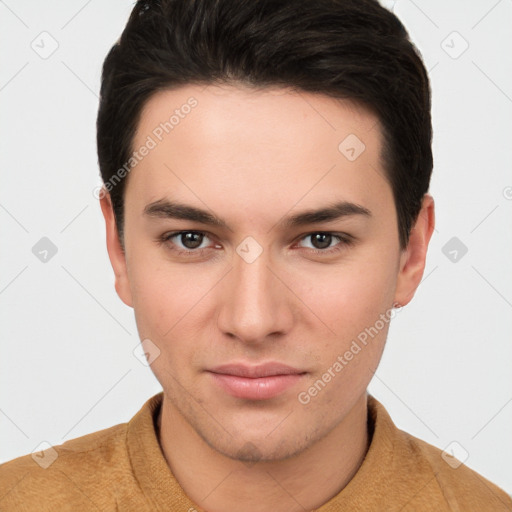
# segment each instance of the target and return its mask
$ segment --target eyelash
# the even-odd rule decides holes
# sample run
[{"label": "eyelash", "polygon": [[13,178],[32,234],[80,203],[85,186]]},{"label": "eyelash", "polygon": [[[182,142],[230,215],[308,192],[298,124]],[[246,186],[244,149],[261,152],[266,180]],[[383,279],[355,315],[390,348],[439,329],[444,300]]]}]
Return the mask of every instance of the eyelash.
[{"label": "eyelash", "polygon": [[[328,249],[316,249],[306,248],[310,253],[322,255],[331,255],[340,252],[345,248],[353,245],[355,241],[351,235],[345,234],[338,234],[330,232],[320,231],[314,231],[302,236],[299,240],[300,241],[313,235],[319,234],[330,235],[338,239],[340,243],[335,246]],[[208,248],[198,249],[194,249],[184,250],[175,248],[175,244],[169,245],[170,239],[180,235],[192,233],[208,237],[208,233],[200,231],[190,230],[185,230],[183,231],[165,233],[158,238],[158,242],[161,244],[167,244],[172,251],[178,255],[181,256],[191,257],[201,255]]]}]

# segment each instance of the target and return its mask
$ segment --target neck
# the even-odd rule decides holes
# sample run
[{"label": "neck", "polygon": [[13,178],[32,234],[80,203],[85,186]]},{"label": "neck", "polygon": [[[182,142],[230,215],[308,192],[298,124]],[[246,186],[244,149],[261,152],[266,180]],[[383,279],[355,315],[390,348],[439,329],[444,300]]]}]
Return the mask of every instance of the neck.
[{"label": "neck", "polygon": [[189,498],[199,506],[210,512],[232,512],[242,510],[249,512],[266,512],[270,510],[277,512],[302,512],[316,509],[338,494],[350,481],[362,463],[370,442],[367,426],[367,397],[365,392],[341,422],[323,438],[296,456],[283,460],[249,464],[226,457],[209,446],[192,428],[164,395],[158,423],[160,443],[167,462],[175,477]]}]

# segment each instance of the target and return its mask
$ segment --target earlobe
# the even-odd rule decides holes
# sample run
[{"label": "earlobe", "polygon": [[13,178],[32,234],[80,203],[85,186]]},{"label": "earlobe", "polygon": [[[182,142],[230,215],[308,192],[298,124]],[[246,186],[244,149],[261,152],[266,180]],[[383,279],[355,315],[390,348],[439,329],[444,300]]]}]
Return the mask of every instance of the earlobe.
[{"label": "earlobe", "polygon": [[118,295],[125,304],[132,307],[132,299],[130,286],[127,272],[126,257],[120,242],[118,231],[110,195],[104,188],[100,195],[100,205],[105,220],[106,232],[106,241],[109,257],[115,276],[115,288]]},{"label": "earlobe", "polygon": [[394,301],[402,306],[408,304],[412,299],[421,281],[424,272],[427,252],[429,243],[435,226],[435,213],[433,196],[425,194],[422,201],[422,206],[417,219],[411,231],[407,248],[402,252]]}]

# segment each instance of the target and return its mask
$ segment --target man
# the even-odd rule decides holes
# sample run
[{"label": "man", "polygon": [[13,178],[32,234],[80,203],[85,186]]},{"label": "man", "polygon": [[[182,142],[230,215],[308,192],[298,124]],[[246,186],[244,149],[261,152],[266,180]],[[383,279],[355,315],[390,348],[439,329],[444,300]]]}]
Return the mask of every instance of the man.
[{"label": "man", "polygon": [[134,310],[142,347],[164,392],[150,399],[129,423],[116,426],[52,447],[57,457],[45,468],[28,455],[0,466],[0,510],[155,510],[227,512],[371,510],[480,511],[512,510],[512,500],[500,489],[465,466],[449,461],[438,449],[397,429],[382,405],[366,392],[383,352],[391,317],[411,300],[421,280],[434,223],[434,202],[428,191],[432,168],[429,82],[423,64],[399,20],[373,0],[253,0],[164,0],[138,2],[119,41],[104,62],[98,124],[98,157],[105,186],[100,201],[106,224],[108,249],[120,298]]}]

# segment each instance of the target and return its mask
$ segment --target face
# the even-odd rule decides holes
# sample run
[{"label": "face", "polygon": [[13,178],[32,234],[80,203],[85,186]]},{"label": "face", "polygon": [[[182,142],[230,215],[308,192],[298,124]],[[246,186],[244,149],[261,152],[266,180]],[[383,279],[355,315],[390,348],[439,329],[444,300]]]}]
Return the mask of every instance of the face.
[{"label": "face", "polygon": [[278,460],[301,452],[334,430],[363,396],[380,359],[395,301],[405,304],[413,294],[422,273],[407,266],[412,253],[399,248],[397,218],[391,187],[385,178],[380,156],[382,140],[377,117],[348,101],[283,89],[250,90],[233,86],[190,86],[158,93],[149,100],[141,116],[133,147],[142,156],[130,173],[125,192],[125,257],[119,249],[107,199],[102,200],[108,228],[109,251],[116,275],[116,288],[123,301],[134,308],[139,334],[153,360],[151,367],[164,390],[166,402],[211,447],[230,458]]}]

